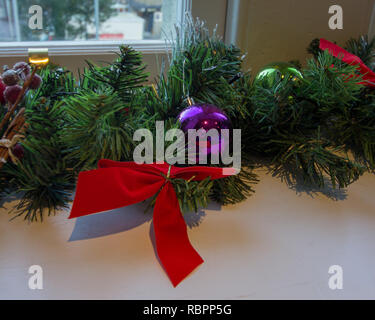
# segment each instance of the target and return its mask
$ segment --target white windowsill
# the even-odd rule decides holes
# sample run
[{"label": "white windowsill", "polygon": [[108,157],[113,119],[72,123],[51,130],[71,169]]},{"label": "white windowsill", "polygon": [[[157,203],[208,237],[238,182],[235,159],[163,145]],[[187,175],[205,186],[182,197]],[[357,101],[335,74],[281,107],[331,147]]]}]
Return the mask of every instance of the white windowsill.
[{"label": "white windowsill", "polygon": [[35,42],[0,42],[0,57],[18,56],[22,56],[24,57],[28,55],[28,48],[48,48],[50,56],[84,55],[97,55],[110,54],[114,52],[118,52],[120,44],[128,45],[145,54],[150,54],[165,53],[170,50],[170,46],[163,40],[151,40],[133,41],[129,40],[125,41],[103,41],[92,40],[88,41],[57,41]]}]

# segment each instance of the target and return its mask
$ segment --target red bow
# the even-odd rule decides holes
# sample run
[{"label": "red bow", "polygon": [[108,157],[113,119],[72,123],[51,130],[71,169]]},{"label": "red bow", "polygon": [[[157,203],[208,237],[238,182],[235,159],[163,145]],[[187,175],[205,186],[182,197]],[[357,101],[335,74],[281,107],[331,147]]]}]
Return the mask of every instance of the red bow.
[{"label": "red bow", "polygon": [[181,213],[176,194],[170,179],[177,178],[188,180],[199,181],[206,178],[217,179],[225,177],[222,168],[212,167],[188,167],[180,168],[163,164],[147,164],[139,165],[133,162],[117,162],[109,160],[100,160],[97,170],[82,172],[79,175],[75,198],[69,219],[127,206],[146,200],[158,192],[153,215],[153,220],[157,252],[161,262],[174,286],[176,286],[199,265],[204,261],[190,243],[185,222]]},{"label": "red bow", "polygon": [[350,65],[358,65],[358,70],[363,76],[362,78],[364,81],[360,83],[369,86],[375,87],[375,73],[371,69],[367,67],[359,57],[355,55],[350,53],[337,45],[328,41],[324,39],[320,39],[320,50],[324,50],[328,49],[328,52],[333,56],[338,58],[344,62]]}]

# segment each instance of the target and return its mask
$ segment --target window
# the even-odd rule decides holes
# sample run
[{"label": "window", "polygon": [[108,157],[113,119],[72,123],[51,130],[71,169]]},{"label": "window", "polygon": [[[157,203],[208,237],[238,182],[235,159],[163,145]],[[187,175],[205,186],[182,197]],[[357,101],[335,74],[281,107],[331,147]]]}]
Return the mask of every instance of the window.
[{"label": "window", "polygon": [[185,12],[190,9],[190,1],[186,0],[0,0],[0,55],[16,54],[28,47],[39,46],[49,47],[52,54],[65,54],[72,53],[83,54],[104,52],[117,47],[121,43],[128,43],[136,48],[144,51],[150,50],[165,49],[164,39],[170,36],[174,29],[174,24],[182,22]]}]

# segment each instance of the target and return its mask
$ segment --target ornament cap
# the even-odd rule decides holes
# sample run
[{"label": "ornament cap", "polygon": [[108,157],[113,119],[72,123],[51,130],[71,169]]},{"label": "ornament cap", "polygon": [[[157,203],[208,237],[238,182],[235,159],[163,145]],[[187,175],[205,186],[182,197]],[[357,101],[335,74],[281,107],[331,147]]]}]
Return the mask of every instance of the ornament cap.
[{"label": "ornament cap", "polygon": [[196,105],[195,104],[195,102],[193,98],[189,96],[187,97],[187,101],[189,105],[190,106]]},{"label": "ornament cap", "polygon": [[29,63],[33,64],[37,66],[42,66],[48,63],[49,61],[48,48],[29,48],[28,51],[29,59]]}]

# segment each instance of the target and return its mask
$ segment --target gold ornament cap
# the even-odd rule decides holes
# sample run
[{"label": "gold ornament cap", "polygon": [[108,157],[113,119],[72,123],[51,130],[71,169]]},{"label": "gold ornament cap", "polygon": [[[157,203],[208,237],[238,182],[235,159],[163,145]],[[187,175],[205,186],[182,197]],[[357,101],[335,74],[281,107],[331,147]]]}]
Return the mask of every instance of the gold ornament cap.
[{"label": "gold ornament cap", "polygon": [[32,64],[33,64],[37,66],[41,66],[46,65],[49,61],[49,59],[48,48],[30,48],[28,49],[29,63]]}]

